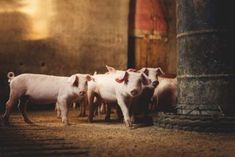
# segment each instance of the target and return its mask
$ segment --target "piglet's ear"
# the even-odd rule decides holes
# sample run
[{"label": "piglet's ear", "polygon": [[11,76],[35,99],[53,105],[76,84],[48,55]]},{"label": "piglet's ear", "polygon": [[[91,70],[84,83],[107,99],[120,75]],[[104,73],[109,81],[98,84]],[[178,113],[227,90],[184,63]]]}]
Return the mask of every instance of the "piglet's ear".
[{"label": "piglet's ear", "polygon": [[116,78],[115,81],[119,83],[125,82],[126,85],[128,82],[129,73],[127,72],[125,72],[125,74],[119,78]]},{"label": "piglet's ear", "polygon": [[144,71],[143,71],[145,75],[149,76],[149,71],[146,67]]},{"label": "piglet's ear", "polygon": [[76,75],[72,75],[72,76],[68,78],[68,82],[73,86],[78,87],[79,83],[79,77]]},{"label": "piglet's ear", "polygon": [[149,70],[147,68],[143,68],[138,71],[141,72],[148,76],[149,74]]},{"label": "piglet's ear", "polygon": [[143,85],[148,85],[152,82],[151,81],[143,72],[141,75]]},{"label": "piglet's ear", "polygon": [[93,80],[94,82],[94,78],[90,75],[87,75],[86,78],[87,81],[89,81]]},{"label": "piglet's ear", "polygon": [[159,66],[157,69],[156,67],[157,75],[165,75],[165,71],[164,73],[163,71]]},{"label": "piglet's ear", "polygon": [[73,86],[78,87],[79,83],[79,78],[76,74],[73,84]]},{"label": "piglet's ear", "polygon": [[116,69],[110,66],[106,65],[107,70],[110,72],[115,72],[116,70]]}]

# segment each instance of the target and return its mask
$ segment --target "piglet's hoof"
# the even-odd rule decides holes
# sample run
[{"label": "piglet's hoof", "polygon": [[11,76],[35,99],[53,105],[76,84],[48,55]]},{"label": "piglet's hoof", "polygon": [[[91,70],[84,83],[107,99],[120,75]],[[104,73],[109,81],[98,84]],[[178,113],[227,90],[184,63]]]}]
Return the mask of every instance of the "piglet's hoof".
[{"label": "piglet's hoof", "polygon": [[67,119],[62,119],[62,122],[64,126],[69,126],[70,125]]},{"label": "piglet's hoof", "polygon": [[127,127],[131,129],[133,129],[133,126],[130,120],[126,120],[125,122],[126,126]]}]

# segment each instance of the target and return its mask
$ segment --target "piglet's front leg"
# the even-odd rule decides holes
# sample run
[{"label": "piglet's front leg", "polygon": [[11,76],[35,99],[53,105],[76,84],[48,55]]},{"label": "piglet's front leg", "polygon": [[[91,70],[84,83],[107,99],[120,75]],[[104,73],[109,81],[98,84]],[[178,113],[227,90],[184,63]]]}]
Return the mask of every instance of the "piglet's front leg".
[{"label": "piglet's front leg", "polygon": [[124,118],[125,123],[127,127],[132,128],[133,127],[131,121],[130,117],[129,112],[124,99],[123,96],[119,95],[121,96],[118,96],[117,100],[120,107],[122,111]]},{"label": "piglet's front leg", "polygon": [[61,112],[60,107],[58,102],[57,101],[55,108],[57,114],[57,118],[60,119],[61,117]]},{"label": "piglet's front leg", "polygon": [[58,103],[61,114],[62,123],[66,126],[69,125],[68,118],[68,105],[66,99],[61,99],[63,98],[57,100],[59,101],[56,103]]}]

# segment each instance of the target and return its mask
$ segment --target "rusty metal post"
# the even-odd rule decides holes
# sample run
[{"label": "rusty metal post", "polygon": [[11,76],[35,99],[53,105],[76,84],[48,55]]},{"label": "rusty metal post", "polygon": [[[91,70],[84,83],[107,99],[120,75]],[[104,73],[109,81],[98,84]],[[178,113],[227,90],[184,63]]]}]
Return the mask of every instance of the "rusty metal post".
[{"label": "rusty metal post", "polygon": [[228,0],[224,1],[220,0],[177,0],[176,8],[177,26],[177,50],[178,56],[177,79],[178,83],[177,96],[178,100],[177,105],[177,115],[164,115],[159,122],[160,126],[174,128],[182,128],[186,130],[205,130],[205,129],[213,131],[235,131],[235,60],[234,56],[235,50],[235,21],[233,18],[235,14],[235,10],[232,4],[232,0]]},{"label": "rusty metal post", "polygon": [[233,57],[235,52],[234,45],[234,33],[235,27],[232,18],[235,12],[230,1],[212,0],[177,0],[177,25],[178,59],[178,68],[177,72],[178,86],[178,114],[210,115],[223,113],[224,114],[235,114],[235,62]]}]

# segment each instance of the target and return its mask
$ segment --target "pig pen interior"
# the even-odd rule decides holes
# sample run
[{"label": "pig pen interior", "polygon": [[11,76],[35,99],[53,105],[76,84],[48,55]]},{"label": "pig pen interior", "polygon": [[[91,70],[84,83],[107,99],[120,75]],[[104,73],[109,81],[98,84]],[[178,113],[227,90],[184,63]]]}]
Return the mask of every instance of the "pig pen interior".
[{"label": "pig pen interior", "polygon": [[[160,67],[168,74],[182,73],[183,69],[177,70],[181,65],[176,61],[185,62],[177,56],[177,25],[183,21],[177,20],[176,9],[181,5],[174,0],[156,0],[152,1],[138,0],[118,0],[114,1],[106,0],[91,1],[61,0],[0,0],[0,114],[4,114],[5,103],[9,95],[9,88],[7,74],[11,70],[17,75],[24,73],[37,73],[68,76],[75,73],[102,73],[106,72],[105,64],[120,69],[150,67]],[[125,128],[124,124],[116,121],[104,122],[104,115],[96,116],[94,123],[88,123],[86,118],[77,117],[78,113],[77,109],[71,109],[69,116],[72,125],[64,128],[57,118],[54,109],[54,104],[42,105],[29,104],[27,112],[36,125],[32,126],[25,124],[16,106],[10,119],[11,127],[0,127],[0,155],[11,156],[43,155],[54,156],[137,156],[234,156],[235,150],[235,133],[205,133],[187,132],[170,129],[163,129],[156,125],[140,126],[132,131]],[[193,1],[196,10],[205,5],[199,1]],[[230,74],[234,74],[234,62],[228,71],[224,70]],[[152,120],[156,120],[160,117],[154,112]],[[234,108],[230,108],[231,114],[235,113]],[[199,17],[207,11],[197,13]],[[116,115],[112,113],[112,119],[116,119]],[[234,79],[234,75],[229,76]]]}]

